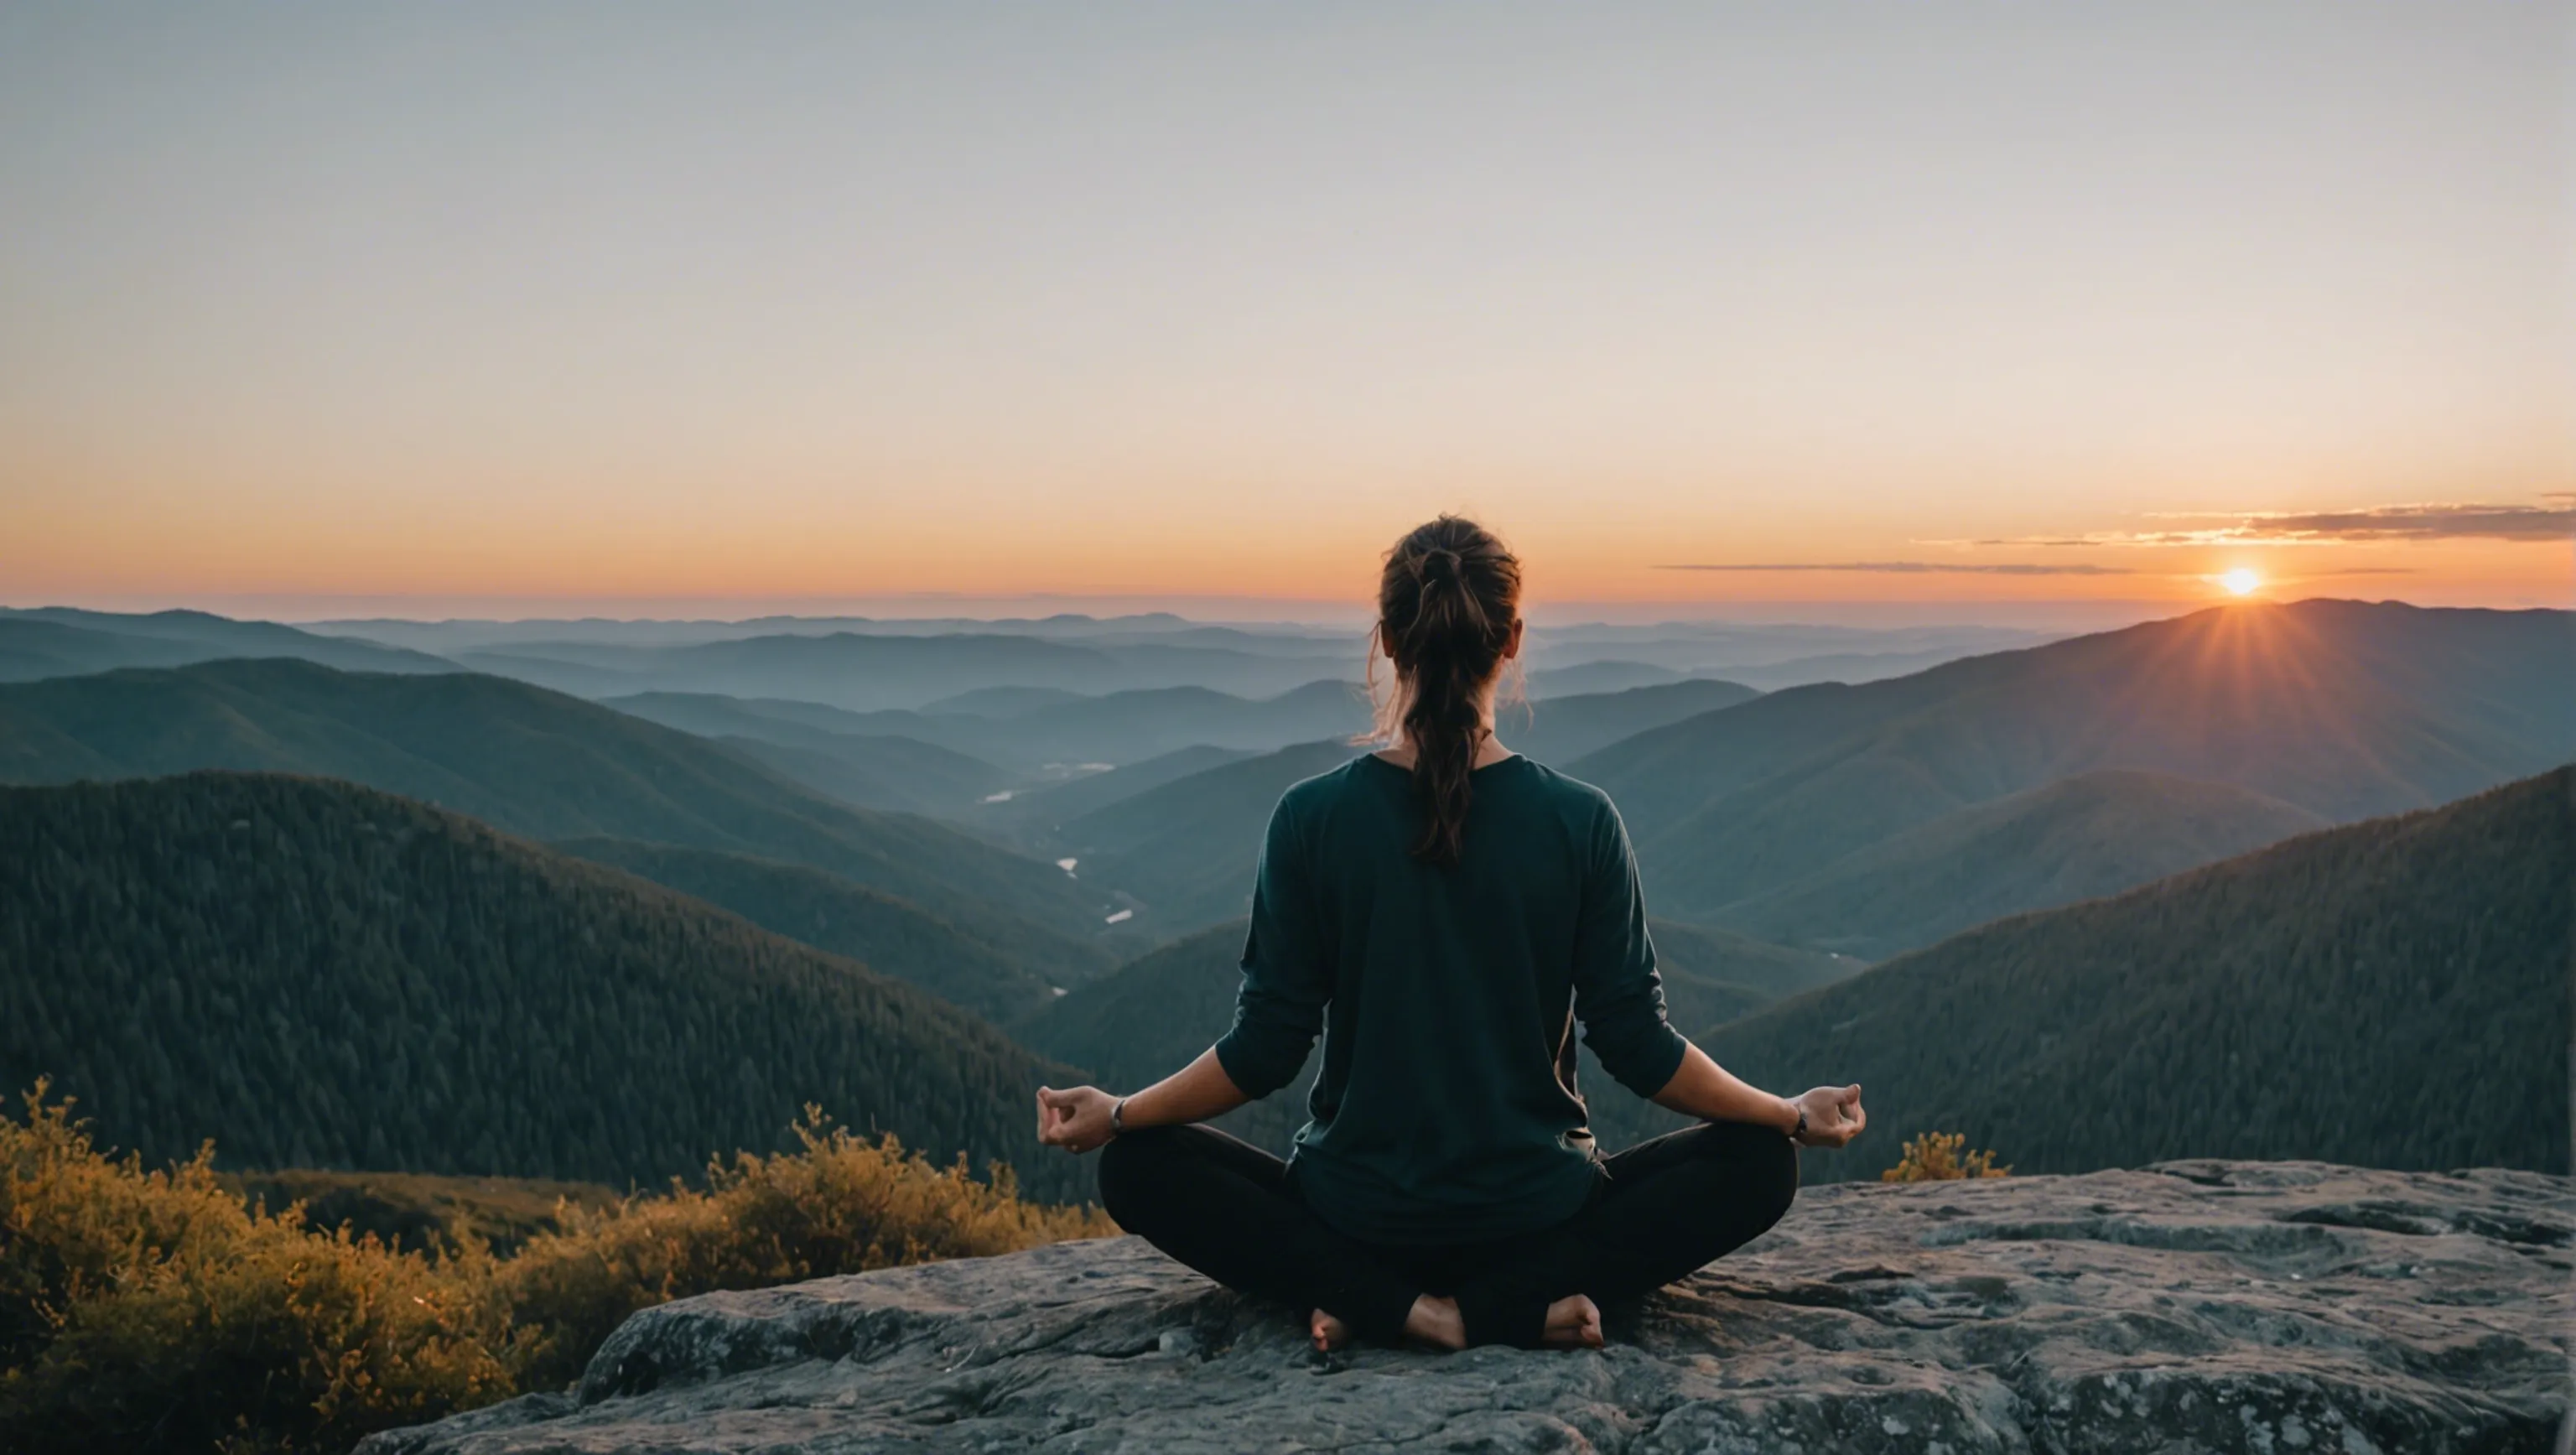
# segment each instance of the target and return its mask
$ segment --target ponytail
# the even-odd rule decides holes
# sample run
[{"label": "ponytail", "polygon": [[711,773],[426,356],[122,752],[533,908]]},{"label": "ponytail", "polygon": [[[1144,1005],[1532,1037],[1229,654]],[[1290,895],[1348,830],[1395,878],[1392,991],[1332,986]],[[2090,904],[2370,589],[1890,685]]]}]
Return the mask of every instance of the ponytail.
[{"label": "ponytail", "polygon": [[1410,532],[1389,552],[1381,580],[1379,638],[1396,672],[1393,692],[1379,713],[1379,736],[1409,742],[1415,753],[1412,780],[1424,825],[1412,851],[1415,856],[1445,867],[1459,861],[1472,793],[1470,777],[1484,735],[1483,702],[1501,668],[1518,617],[1520,563],[1494,536],[1469,520],[1445,515]]}]

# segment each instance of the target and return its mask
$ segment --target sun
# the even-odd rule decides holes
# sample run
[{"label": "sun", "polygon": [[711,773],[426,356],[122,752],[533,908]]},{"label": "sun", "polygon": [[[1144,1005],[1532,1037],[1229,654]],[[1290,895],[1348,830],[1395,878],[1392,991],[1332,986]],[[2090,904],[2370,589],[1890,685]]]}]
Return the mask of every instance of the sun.
[{"label": "sun", "polygon": [[2262,578],[2259,573],[2249,568],[2240,567],[2226,571],[2216,579],[2232,595],[2247,596],[2261,586]]}]

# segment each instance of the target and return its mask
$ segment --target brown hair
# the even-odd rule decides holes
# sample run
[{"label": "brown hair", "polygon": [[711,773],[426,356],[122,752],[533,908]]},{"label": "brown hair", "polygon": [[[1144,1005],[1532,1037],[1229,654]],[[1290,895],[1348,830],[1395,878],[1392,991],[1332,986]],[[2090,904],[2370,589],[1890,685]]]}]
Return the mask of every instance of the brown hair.
[{"label": "brown hair", "polygon": [[[1470,776],[1483,734],[1480,700],[1499,675],[1516,624],[1521,585],[1520,563],[1498,538],[1471,520],[1445,514],[1409,532],[1388,552],[1380,583],[1378,644],[1394,667],[1394,689],[1378,709],[1377,732],[1389,741],[1409,741],[1416,755],[1411,778],[1425,818],[1413,855],[1444,866],[1458,862],[1471,795]],[[1375,686],[1375,655],[1371,657],[1371,686]]]}]

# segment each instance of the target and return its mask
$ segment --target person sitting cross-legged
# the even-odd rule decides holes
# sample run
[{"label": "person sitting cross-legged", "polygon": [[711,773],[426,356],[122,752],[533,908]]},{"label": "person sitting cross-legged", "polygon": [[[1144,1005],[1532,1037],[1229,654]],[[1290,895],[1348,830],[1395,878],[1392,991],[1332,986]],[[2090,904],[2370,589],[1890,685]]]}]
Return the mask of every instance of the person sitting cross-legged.
[{"label": "person sitting cross-legged", "polygon": [[[1271,819],[1257,872],[1234,1025],[1187,1068],[1124,1098],[1091,1086],[1038,1090],[1040,1140],[1078,1153],[1099,1149],[1101,1201],[1119,1225],[1221,1284],[1306,1311],[1316,1347],[1408,1338],[1435,1346],[1598,1347],[1602,1302],[1638,1296],[1689,1274],[1765,1232],[1789,1210],[1798,1188],[1797,1147],[1844,1145],[1867,1125],[1857,1084],[1775,1097],[1730,1075],[1668,1024],[1629,839],[1607,795],[1505,749],[1492,731],[1496,687],[1521,645],[1519,561],[1475,523],[1445,516],[1408,533],[1386,559],[1375,641],[1395,670],[1378,750],[1288,789]],[[1606,1156],[1596,1150],[1575,1076],[1576,1027],[1606,1069],[1627,1087],[1703,1123]],[[1290,1084],[1322,1034],[1324,1060],[1291,1156],[1284,1161],[1201,1123]]]}]

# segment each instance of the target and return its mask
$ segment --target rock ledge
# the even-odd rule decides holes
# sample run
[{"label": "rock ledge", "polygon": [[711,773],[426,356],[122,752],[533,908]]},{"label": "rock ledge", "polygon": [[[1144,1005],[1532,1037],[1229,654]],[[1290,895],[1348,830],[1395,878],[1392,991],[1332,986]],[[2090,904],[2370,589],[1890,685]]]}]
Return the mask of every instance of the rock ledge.
[{"label": "rock ledge", "polygon": [[2256,1452],[2260,1455],[2547,1451],[2567,1405],[2572,1221],[2567,1180],[2524,1173],[2406,1174],[2299,1163],[2173,1162],[2138,1171],[1897,1187],[1812,1188],[1772,1235],[1635,1310],[1613,1312],[1614,1347],[1599,1353],[1310,1353],[1294,1316],[1220,1291],[1129,1238],[684,1300],[635,1315],[598,1353],[576,1394],[542,1395],[367,1441],[360,1455],[531,1455],[535,1452],[1393,1451],[1822,1452]]}]

